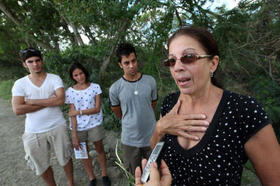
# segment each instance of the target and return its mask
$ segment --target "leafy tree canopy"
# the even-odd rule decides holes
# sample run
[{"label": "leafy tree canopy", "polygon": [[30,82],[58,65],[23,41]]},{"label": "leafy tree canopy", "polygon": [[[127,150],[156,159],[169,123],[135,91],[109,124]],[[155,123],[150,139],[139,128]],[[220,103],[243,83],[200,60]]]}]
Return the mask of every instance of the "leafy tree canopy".
[{"label": "leafy tree canopy", "polygon": [[280,121],[279,113],[280,109],[279,91],[280,83],[280,65],[279,61],[280,51],[280,9],[278,0],[241,0],[236,8],[228,11],[224,6],[215,8],[214,12],[207,4],[211,4],[213,0],[198,1],[194,0],[180,0],[176,1],[170,0],[130,0],[120,1],[98,0],[92,1],[70,0],[44,0],[40,1],[28,0],[18,0],[14,1],[0,0],[0,63],[4,72],[12,67],[18,70],[10,76],[3,72],[0,78],[16,78],[27,72],[19,65],[18,51],[30,46],[37,47],[43,51],[48,70],[62,76],[69,85],[67,70],[70,63],[78,61],[84,64],[91,73],[91,80],[100,83],[106,98],[110,84],[123,74],[118,66],[114,55],[117,44],[124,41],[129,41],[136,46],[138,56],[142,72],[153,75],[157,79],[160,99],[168,92],[174,91],[176,87],[170,77],[168,70],[162,67],[161,62],[166,56],[166,42],[171,33],[181,26],[190,25],[202,26],[210,30],[215,36],[219,44],[221,56],[220,76],[225,88],[254,96],[263,104],[273,121],[275,128],[279,127]]}]

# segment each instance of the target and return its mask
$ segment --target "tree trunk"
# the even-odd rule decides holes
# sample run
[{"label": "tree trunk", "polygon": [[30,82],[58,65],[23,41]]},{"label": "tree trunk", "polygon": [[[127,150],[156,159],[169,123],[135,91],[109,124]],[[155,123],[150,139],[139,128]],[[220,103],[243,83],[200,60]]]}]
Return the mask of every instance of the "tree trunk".
[{"label": "tree trunk", "polygon": [[109,56],[105,59],[101,66],[99,76],[100,80],[102,80],[104,76],[104,74],[111,60],[112,56],[113,56],[118,42],[122,34],[123,33],[127,30],[131,22],[131,20],[127,20],[129,21],[123,21],[123,24],[117,32],[117,34],[114,40],[115,40],[115,42],[114,44],[111,48]]},{"label": "tree trunk", "polygon": [[80,45],[84,45],[84,43],[79,33],[77,28],[74,24],[69,21],[63,16],[65,21],[66,21],[66,23],[72,27],[74,33],[75,39],[79,46]]},{"label": "tree trunk", "polygon": [[[52,1],[50,1],[50,3],[55,10],[57,11],[60,16],[62,21],[67,25],[62,27],[67,28],[65,27],[69,26],[73,29],[73,33],[75,34],[72,34],[68,28],[64,30],[66,30],[66,31],[71,33],[70,37],[71,36],[72,38],[70,39],[73,39],[73,35],[76,43],[76,44],[80,45],[84,45],[84,43],[79,33],[77,28],[74,23],[73,23],[66,18],[63,13],[59,11],[57,7],[59,5],[57,5]],[[72,41],[73,43],[73,40]]]},{"label": "tree trunk", "polygon": [[92,43],[96,45],[97,43],[96,39],[94,38],[96,37],[93,37],[89,27],[88,26],[84,26],[86,36],[90,39],[90,43]]}]

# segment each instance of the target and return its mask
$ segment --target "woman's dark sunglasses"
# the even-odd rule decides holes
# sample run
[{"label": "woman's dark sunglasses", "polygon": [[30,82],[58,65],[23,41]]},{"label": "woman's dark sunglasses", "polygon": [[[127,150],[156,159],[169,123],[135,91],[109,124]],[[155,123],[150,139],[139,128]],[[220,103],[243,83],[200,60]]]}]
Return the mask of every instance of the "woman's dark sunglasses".
[{"label": "woman's dark sunglasses", "polygon": [[[180,61],[184,64],[190,64],[198,60],[198,59],[205,58],[209,58],[213,56],[211,55],[201,55],[191,54],[187,54],[183,56],[180,59]],[[174,57],[169,59],[164,60],[163,65],[169,67],[174,66],[177,60],[178,59]]]}]

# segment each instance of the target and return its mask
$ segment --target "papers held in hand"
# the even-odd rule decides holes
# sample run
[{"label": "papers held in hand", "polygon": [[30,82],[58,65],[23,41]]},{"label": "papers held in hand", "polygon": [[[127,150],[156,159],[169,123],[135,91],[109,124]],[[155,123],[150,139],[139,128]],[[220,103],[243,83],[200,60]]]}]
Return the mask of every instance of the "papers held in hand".
[{"label": "papers held in hand", "polygon": [[80,144],[80,148],[78,150],[74,148],[75,158],[78,159],[88,159],[88,155],[86,146],[86,142],[81,142]]}]

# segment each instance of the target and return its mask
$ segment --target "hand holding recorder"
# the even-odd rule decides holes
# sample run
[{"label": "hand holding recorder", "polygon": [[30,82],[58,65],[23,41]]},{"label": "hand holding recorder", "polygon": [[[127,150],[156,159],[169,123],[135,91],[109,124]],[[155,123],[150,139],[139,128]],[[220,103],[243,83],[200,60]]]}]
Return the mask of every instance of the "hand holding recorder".
[{"label": "hand holding recorder", "polygon": [[[170,172],[166,163],[162,160],[161,161],[161,165],[159,171],[156,162],[151,163],[150,172],[150,177],[149,181],[144,184],[141,181],[141,171],[140,167],[137,167],[135,171],[135,186],[170,186],[172,181],[172,178]],[[143,171],[147,163],[147,161],[148,160],[144,159],[142,161],[142,169]]]}]

